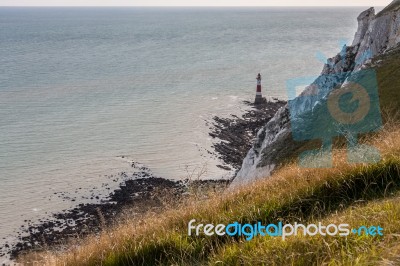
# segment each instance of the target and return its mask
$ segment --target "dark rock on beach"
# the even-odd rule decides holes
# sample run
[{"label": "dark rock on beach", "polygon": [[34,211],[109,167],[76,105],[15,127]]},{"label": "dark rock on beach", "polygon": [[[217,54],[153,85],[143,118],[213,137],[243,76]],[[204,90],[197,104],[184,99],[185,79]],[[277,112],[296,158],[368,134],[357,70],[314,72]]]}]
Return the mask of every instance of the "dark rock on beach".
[{"label": "dark rock on beach", "polygon": [[26,225],[21,226],[19,234],[19,241],[11,245],[7,244],[3,247],[8,250],[1,253],[8,253],[11,259],[14,259],[21,255],[30,251],[40,251],[50,249],[61,249],[68,243],[75,239],[80,239],[85,236],[91,234],[97,234],[102,230],[117,223],[124,216],[125,218],[139,216],[149,211],[156,212],[179,203],[186,197],[194,193],[200,193],[203,191],[214,191],[225,189],[230,181],[223,180],[200,180],[192,181],[188,180],[176,181],[154,176],[150,173],[142,171],[134,174],[131,178],[120,184],[119,188],[110,193],[107,199],[98,203],[80,204],[75,208],[54,214],[48,220],[42,219],[36,224],[27,221]]},{"label": "dark rock on beach", "polygon": [[278,109],[285,105],[287,102],[276,99],[271,100],[273,101],[264,101],[260,104],[255,105],[252,103],[246,101],[245,104],[251,107],[251,109],[247,111],[240,117],[233,115],[227,118],[223,118],[215,116],[213,119],[213,126],[209,135],[217,140],[213,146],[219,157],[226,165],[218,165],[218,167],[227,170],[234,169],[239,170],[244,159],[249,149],[250,149],[259,130],[263,126],[274,116]]}]

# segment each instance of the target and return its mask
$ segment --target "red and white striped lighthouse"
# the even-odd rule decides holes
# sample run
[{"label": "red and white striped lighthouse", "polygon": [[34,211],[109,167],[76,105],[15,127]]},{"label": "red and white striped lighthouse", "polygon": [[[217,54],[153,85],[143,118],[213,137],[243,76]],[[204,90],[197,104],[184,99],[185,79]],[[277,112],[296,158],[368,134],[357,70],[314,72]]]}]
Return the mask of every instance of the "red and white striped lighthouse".
[{"label": "red and white striped lighthouse", "polygon": [[259,104],[263,102],[263,100],[261,90],[261,76],[259,72],[256,79],[257,81],[257,85],[255,101],[254,103],[257,104]]}]

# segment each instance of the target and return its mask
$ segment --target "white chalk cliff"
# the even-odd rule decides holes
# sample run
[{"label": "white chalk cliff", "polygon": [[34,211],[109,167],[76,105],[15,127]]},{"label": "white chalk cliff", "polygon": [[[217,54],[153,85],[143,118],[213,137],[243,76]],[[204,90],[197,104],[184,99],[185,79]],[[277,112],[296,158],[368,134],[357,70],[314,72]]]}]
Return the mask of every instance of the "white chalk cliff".
[{"label": "white chalk cliff", "polygon": [[[347,78],[354,72],[364,68],[366,63],[372,58],[398,46],[400,42],[400,0],[396,0],[376,15],[373,7],[361,13],[358,17],[358,28],[351,46],[345,46],[339,54],[332,58],[330,58],[323,68],[321,75],[310,85],[300,95],[313,94],[315,89],[313,84],[317,84],[320,90],[317,97],[310,98],[306,97],[295,107],[296,112],[300,113],[313,110],[320,100],[325,99],[333,89],[341,86],[346,83]],[[252,147],[243,161],[241,169],[237,174],[232,183],[233,186],[245,184],[256,179],[268,177],[276,167],[285,157],[296,149],[296,143],[293,139],[291,134],[290,119],[288,104],[279,110],[275,115],[264,127],[259,130],[255,141]]]}]

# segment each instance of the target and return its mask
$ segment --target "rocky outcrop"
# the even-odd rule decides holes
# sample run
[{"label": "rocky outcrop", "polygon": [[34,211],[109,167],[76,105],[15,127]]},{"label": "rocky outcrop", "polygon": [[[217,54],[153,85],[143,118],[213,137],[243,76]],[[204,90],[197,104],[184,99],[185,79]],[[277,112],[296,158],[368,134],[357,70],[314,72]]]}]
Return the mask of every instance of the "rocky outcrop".
[{"label": "rocky outcrop", "polygon": [[[317,105],[322,101],[336,88],[341,87],[352,74],[359,70],[364,68],[371,58],[377,55],[382,54],[395,47],[400,43],[400,0],[395,0],[386,8],[376,15],[373,7],[361,13],[358,17],[358,28],[351,46],[344,46],[338,55],[329,59],[323,68],[321,75],[304,90],[299,96],[312,95],[316,97],[302,97],[301,100],[297,100],[295,108],[290,108],[292,112],[294,111],[299,114],[306,112],[312,112]],[[233,186],[244,184],[253,180],[260,178],[268,177],[275,168],[285,159],[293,154],[302,144],[293,140],[290,122],[290,117],[288,104],[279,110],[275,115],[264,127],[259,130],[256,140],[243,161],[242,166],[232,183]],[[316,94],[316,88],[318,88],[318,94]]]},{"label": "rocky outcrop", "polygon": [[370,23],[375,17],[375,11],[373,7],[370,8],[360,14],[357,19],[358,21],[358,28],[353,41],[352,46],[359,44],[364,37],[369,27]]},{"label": "rocky outcrop", "polygon": [[[383,53],[388,50],[397,46],[400,41],[400,0],[395,0],[386,8],[377,15],[367,14],[368,10],[362,13],[366,13],[359,16],[359,30],[357,32],[352,46],[359,45],[359,47],[356,59],[362,62],[362,55],[369,51],[371,57]],[[367,30],[364,33],[364,29],[368,26]],[[361,38],[357,39],[358,34]]]}]

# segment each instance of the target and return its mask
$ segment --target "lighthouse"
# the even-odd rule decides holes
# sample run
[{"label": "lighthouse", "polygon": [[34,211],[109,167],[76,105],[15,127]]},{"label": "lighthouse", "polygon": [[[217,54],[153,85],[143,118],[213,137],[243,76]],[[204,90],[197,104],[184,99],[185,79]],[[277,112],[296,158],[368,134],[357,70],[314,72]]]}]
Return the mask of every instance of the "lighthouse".
[{"label": "lighthouse", "polygon": [[254,104],[259,104],[263,102],[263,100],[261,90],[261,76],[259,72],[256,79],[257,81],[256,95]]}]

